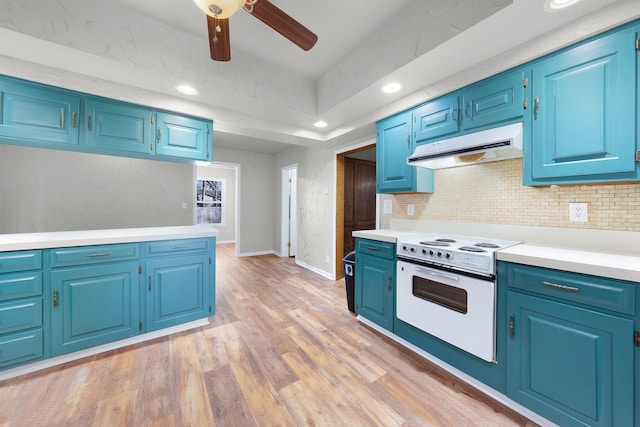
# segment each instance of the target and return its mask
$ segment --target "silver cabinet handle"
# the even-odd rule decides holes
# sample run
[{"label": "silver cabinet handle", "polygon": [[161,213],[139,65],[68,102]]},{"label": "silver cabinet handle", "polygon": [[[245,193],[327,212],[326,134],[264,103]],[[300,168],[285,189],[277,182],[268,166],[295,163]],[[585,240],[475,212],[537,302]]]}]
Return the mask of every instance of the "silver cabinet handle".
[{"label": "silver cabinet handle", "polygon": [[91,131],[92,130],[91,125],[91,117],[89,114],[87,117],[87,127],[88,131]]},{"label": "silver cabinet handle", "polygon": [[579,292],[579,288],[575,287],[557,284],[550,282],[544,281],[541,283],[545,286],[550,287],[561,289],[573,292]]},{"label": "silver cabinet handle", "polygon": [[539,114],[540,104],[540,98],[539,94],[536,94],[535,105],[534,110],[534,114],[537,116]]},{"label": "silver cabinet handle", "polygon": [[77,114],[76,112],[72,112],[71,121],[71,127],[74,128],[76,127],[76,118]]},{"label": "silver cabinet handle", "polygon": [[61,127],[64,128],[65,126],[65,109],[63,108],[60,109],[61,117]]},{"label": "silver cabinet handle", "polygon": [[97,257],[103,257],[111,255],[109,252],[105,252],[103,253],[95,253],[86,255],[86,257],[90,258]]},{"label": "silver cabinet handle", "polygon": [[187,245],[180,245],[176,246],[172,246],[171,249],[187,249],[190,247]]}]

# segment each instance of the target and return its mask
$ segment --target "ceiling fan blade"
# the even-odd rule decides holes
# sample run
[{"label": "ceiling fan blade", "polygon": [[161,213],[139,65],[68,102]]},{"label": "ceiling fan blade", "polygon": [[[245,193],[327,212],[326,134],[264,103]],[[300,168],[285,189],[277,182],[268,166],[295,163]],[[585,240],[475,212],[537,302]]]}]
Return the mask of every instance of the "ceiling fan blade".
[{"label": "ceiling fan blade", "polygon": [[315,44],[318,38],[315,34],[267,0],[258,0],[252,7],[252,11],[245,9],[251,14],[275,30],[302,49],[306,51],[310,50]]},{"label": "ceiling fan blade", "polygon": [[231,59],[229,30],[229,18],[221,19],[217,19],[207,15],[207,21],[211,59],[218,61],[228,61]]}]

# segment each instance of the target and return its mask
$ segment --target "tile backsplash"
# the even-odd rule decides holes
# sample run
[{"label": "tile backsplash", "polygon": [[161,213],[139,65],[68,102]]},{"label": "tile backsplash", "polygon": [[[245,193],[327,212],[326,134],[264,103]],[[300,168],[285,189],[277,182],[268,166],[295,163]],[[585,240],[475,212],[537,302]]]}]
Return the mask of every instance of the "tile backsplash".
[{"label": "tile backsplash", "polygon": [[[522,185],[522,159],[508,160],[437,170],[435,174],[435,190],[433,194],[399,194],[393,196],[393,218],[416,220],[432,220],[551,227],[561,227],[627,231],[640,231],[640,183],[626,183],[587,185],[573,185],[553,187],[528,187]],[[575,202],[588,203],[588,222],[573,222],[569,220],[569,204]],[[407,215],[407,204],[414,204],[414,216]]]}]

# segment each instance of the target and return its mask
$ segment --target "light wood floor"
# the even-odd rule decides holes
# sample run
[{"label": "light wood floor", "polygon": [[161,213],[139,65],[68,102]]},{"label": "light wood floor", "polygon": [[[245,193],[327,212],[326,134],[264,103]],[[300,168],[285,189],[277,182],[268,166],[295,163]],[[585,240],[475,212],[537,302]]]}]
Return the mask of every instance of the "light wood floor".
[{"label": "light wood floor", "polygon": [[531,422],[462,383],[418,356],[359,323],[347,310],[343,281],[330,281],[295,265],[293,260],[269,256],[235,258],[233,245],[218,245],[217,278],[217,312],[209,326],[91,357],[0,383],[0,426],[386,426],[534,426]]}]

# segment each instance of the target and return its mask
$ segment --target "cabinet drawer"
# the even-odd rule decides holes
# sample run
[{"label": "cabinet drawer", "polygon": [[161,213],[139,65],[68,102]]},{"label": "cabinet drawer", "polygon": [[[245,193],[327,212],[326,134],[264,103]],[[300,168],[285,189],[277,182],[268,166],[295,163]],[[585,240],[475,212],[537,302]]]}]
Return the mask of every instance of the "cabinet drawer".
[{"label": "cabinet drawer", "polygon": [[357,253],[362,254],[367,254],[375,256],[382,257],[389,259],[393,259],[395,255],[395,244],[391,243],[378,241],[374,240],[364,239],[357,239],[356,245],[356,249]]},{"label": "cabinet drawer", "polygon": [[0,303],[0,334],[17,331],[42,326],[42,298],[33,298],[15,301]]},{"label": "cabinet drawer", "polygon": [[181,239],[179,240],[172,240],[152,242],[146,243],[146,255],[148,256],[187,252],[202,251],[208,251],[210,247],[209,239]]},{"label": "cabinet drawer", "polygon": [[598,308],[611,310],[628,314],[634,314],[635,310],[634,306],[636,287],[634,283],[619,280],[562,271],[516,264],[507,264],[507,279],[510,287],[517,288],[550,296],[563,300],[572,301]]},{"label": "cabinet drawer", "polygon": [[21,272],[4,274],[0,275],[0,301],[33,296],[37,296],[42,294],[42,271],[34,271],[32,272]]},{"label": "cabinet drawer", "polygon": [[101,263],[114,261],[133,260],[139,258],[139,244],[123,244],[103,245],[53,249],[50,252],[51,267],[58,267]]},{"label": "cabinet drawer", "polygon": [[6,252],[0,253],[0,273],[41,269],[42,263],[42,256],[40,250],[34,250],[32,251],[24,251]]},{"label": "cabinet drawer", "polygon": [[21,363],[43,357],[43,335],[42,328],[30,331],[17,333],[0,336],[0,368]]}]

